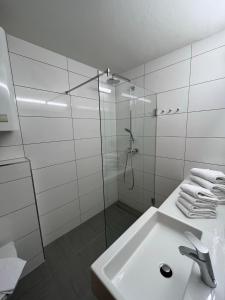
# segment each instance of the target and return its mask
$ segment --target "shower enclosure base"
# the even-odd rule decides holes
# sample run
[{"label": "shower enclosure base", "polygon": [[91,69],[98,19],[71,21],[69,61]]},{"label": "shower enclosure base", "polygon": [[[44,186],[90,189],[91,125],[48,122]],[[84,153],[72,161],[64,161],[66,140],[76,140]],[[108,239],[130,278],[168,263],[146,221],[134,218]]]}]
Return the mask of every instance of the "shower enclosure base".
[{"label": "shower enclosure base", "polygon": [[116,204],[120,209],[124,210],[130,214],[136,217],[140,217],[142,214],[142,213],[126,204],[119,200],[116,203]]}]

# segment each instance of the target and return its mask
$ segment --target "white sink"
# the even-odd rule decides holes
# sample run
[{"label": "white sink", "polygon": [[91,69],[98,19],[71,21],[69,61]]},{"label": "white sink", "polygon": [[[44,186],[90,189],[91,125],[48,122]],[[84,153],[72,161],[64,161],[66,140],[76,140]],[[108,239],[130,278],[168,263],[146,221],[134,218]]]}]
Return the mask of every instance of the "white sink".
[{"label": "white sink", "polygon": [[[168,299],[179,300],[184,298],[186,286],[187,287],[193,264],[191,260],[186,258],[179,253],[178,246],[183,245],[190,246],[184,235],[184,231],[190,231],[200,239],[202,235],[201,231],[165,214],[160,212],[156,208],[151,208],[143,215],[92,265],[92,269],[95,274],[116,300],[148,300],[152,299],[157,300]],[[164,263],[169,265],[173,273],[170,278],[165,278],[160,272],[160,266]]]}]

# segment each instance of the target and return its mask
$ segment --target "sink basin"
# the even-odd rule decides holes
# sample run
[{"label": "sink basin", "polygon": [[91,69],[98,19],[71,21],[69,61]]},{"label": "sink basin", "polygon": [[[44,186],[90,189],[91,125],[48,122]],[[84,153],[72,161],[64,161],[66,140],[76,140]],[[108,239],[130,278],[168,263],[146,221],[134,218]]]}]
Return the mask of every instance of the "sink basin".
[{"label": "sink basin", "polygon": [[[94,273],[115,299],[120,300],[138,300],[136,299],[147,300],[152,299],[157,300],[168,299],[179,300],[184,298],[185,292],[191,272],[193,264],[191,260],[181,255],[178,250],[178,246],[183,245],[190,246],[184,235],[184,231],[190,231],[200,239],[203,233],[195,228],[165,214],[159,211],[155,208],[151,208],[143,215],[91,266]],[[168,279],[161,274],[160,267],[163,264],[168,265],[172,271],[172,276]]]}]

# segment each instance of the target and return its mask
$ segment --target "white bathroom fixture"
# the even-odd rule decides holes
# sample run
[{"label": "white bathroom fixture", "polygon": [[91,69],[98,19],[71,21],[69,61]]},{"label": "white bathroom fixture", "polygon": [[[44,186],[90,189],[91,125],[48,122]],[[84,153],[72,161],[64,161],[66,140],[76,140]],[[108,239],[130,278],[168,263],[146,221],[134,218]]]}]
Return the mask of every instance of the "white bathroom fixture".
[{"label": "white bathroom fixture", "polygon": [[18,129],[18,122],[15,96],[13,84],[10,64],[7,44],[6,37],[4,30],[0,26],[0,131],[10,131]]},{"label": "white bathroom fixture", "polygon": [[140,298],[140,294],[142,300],[183,299],[193,264],[189,259],[185,259],[179,252],[178,247],[184,244],[189,245],[183,233],[188,230],[193,233],[196,237],[201,238],[202,232],[195,228],[165,214],[152,207],[143,215],[91,266],[94,273],[116,300],[135,300]]}]

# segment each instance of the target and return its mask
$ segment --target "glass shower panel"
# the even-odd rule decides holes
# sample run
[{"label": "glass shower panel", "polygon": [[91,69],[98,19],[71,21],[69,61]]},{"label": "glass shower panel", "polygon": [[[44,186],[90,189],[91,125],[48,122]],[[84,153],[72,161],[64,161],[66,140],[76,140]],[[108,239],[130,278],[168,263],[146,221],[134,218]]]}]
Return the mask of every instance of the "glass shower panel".
[{"label": "glass shower panel", "polygon": [[155,159],[156,119],[155,115],[156,109],[156,95],[152,94],[143,88],[128,82],[123,82],[116,86],[104,85],[104,78],[101,84],[111,90],[111,94],[101,93],[101,114],[103,153],[104,186],[105,202],[106,234],[108,246],[116,239],[147,209],[154,204],[155,180]]}]

